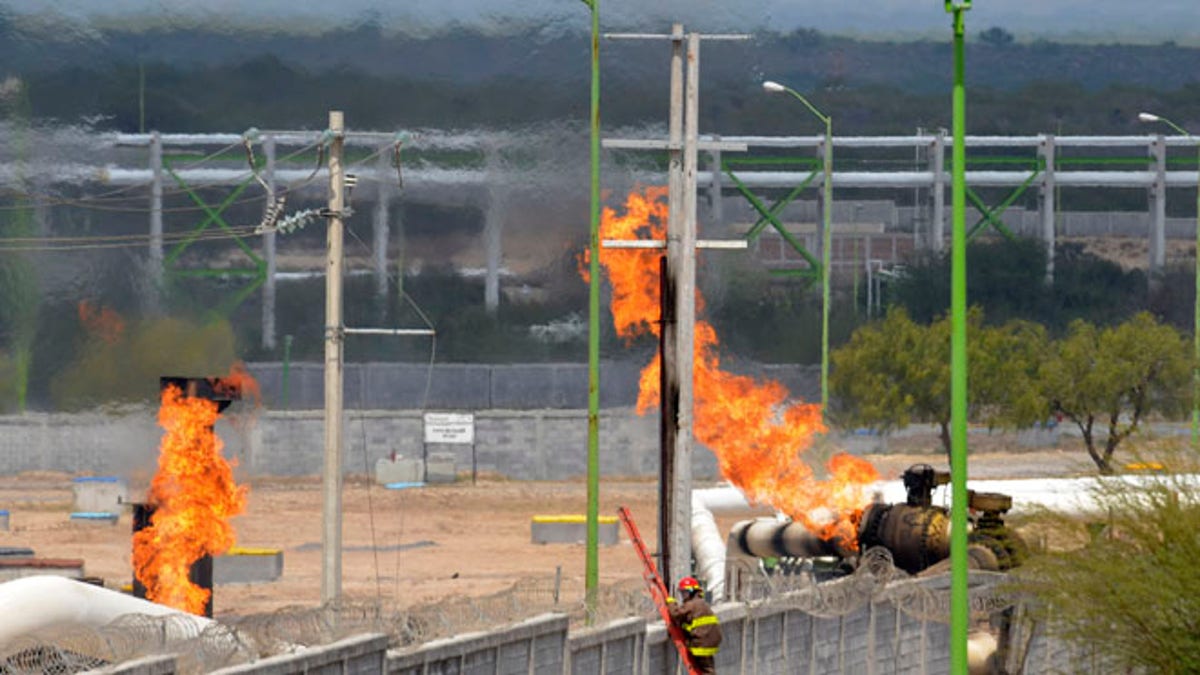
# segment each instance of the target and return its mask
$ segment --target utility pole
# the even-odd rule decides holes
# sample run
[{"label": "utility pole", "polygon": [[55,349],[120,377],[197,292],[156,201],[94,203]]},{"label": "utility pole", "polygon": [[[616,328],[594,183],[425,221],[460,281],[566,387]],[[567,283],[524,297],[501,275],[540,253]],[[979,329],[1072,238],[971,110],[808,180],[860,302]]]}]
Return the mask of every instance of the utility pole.
[{"label": "utility pole", "polygon": [[[660,279],[662,290],[660,371],[661,429],[658,541],[660,560],[660,573],[669,587],[680,578],[673,567],[678,549],[672,536],[679,515],[677,500],[681,489],[677,458],[681,425],[679,421],[681,400],[680,377],[677,365],[680,326],[678,276],[681,270],[680,261],[684,253],[678,233],[684,228],[683,194],[684,190],[683,148],[684,122],[684,34],[682,24],[675,23],[671,33],[672,50],[670,65],[670,99],[668,133],[668,192],[667,249]],[[684,472],[688,489],[691,483],[690,468]]]},{"label": "utility pole", "polygon": [[328,161],[330,193],[328,205],[324,384],[325,404],[325,445],[323,489],[322,572],[321,596],[323,603],[333,602],[341,596],[342,502],[343,470],[343,340],[342,293],[344,224],[342,218],[344,203],[345,181],[343,162],[344,134],[344,119],[342,111],[329,111],[329,129],[332,135]]},{"label": "utility pole", "polygon": [[606,34],[609,39],[669,39],[672,43],[669,132],[667,141],[605,140],[606,147],[668,150],[668,217],[666,241],[666,273],[662,281],[673,302],[674,315],[662,323],[663,332],[661,362],[663,386],[660,395],[665,410],[663,423],[669,427],[659,432],[663,443],[660,471],[659,542],[663,579],[669,584],[691,574],[691,507],[694,403],[693,386],[695,307],[695,257],[697,247],[728,248],[731,242],[698,242],[697,207],[698,150],[746,151],[745,143],[699,142],[698,119],[700,40],[746,40],[748,35],[719,35],[685,34],[682,25],[674,23],[671,34]]}]

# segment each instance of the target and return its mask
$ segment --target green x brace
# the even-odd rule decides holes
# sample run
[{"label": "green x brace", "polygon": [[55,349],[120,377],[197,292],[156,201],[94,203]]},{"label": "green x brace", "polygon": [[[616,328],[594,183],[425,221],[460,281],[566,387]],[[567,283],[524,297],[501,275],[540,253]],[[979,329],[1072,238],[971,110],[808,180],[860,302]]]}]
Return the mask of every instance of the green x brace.
[{"label": "green x brace", "polygon": [[[808,286],[821,278],[821,263],[813,254],[806,250],[802,243],[785,228],[779,219],[779,214],[806,189],[809,187],[822,170],[819,158],[767,158],[749,159],[735,158],[722,160],[721,169],[734,183],[737,189],[749,202],[760,216],[746,234],[747,241],[752,243],[759,237],[768,225],[775,229],[784,241],[808,263],[809,267],[801,269],[772,269],[769,273],[779,276],[801,277]],[[764,165],[779,166],[798,165],[809,168],[809,174],[799,185],[774,202],[769,207],[751,191],[732,169],[736,165]]]},{"label": "green x brace", "polygon": [[[222,315],[228,315],[266,281],[266,262],[251,249],[242,238],[234,234],[222,215],[255,180],[252,176],[238,184],[215,209],[207,203],[164,161],[164,169],[187,195],[204,211],[206,217],[194,227],[190,235],[172,248],[164,261],[164,267],[177,276],[197,277],[250,276],[250,283],[220,304],[215,310]],[[202,268],[196,269],[173,267],[185,250],[213,223],[231,235],[233,242],[253,261],[253,267],[225,269]]]},{"label": "green x brace", "polygon": [[1019,185],[1015,188],[998,204],[994,207],[989,207],[973,189],[967,186],[965,192],[967,198],[982,214],[979,220],[967,230],[968,241],[973,239],[989,225],[1011,242],[1016,238],[1000,218],[1004,211],[1022,195],[1043,171],[1045,166],[1044,158],[1039,157],[1035,159],[1024,157],[991,157],[984,160],[988,163],[1007,163],[1034,164],[1029,176]]}]

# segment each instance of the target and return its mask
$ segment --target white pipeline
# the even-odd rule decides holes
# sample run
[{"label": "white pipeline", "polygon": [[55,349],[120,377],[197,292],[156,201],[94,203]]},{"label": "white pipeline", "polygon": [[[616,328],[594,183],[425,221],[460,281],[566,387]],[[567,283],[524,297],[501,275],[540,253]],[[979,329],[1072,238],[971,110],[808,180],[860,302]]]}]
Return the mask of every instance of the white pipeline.
[{"label": "white pipeline", "polygon": [[[967,484],[970,489],[979,492],[995,492],[1011,495],[1013,502],[1010,514],[1018,514],[1042,508],[1062,513],[1085,514],[1100,511],[1094,495],[1101,481],[1119,481],[1132,488],[1142,488],[1168,479],[1174,484],[1200,490],[1200,474],[1165,476],[1153,475],[1132,475],[1108,477],[1019,479],[1011,480],[972,480]],[[732,486],[692,490],[692,547],[696,565],[696,576],[706,583],[710,599],[715,602],[725,599],[725,585],[727,546],[717,527],[714,515],[745,516],[771,514],[770,508],[751,505],[740,490]],[[908,495],[901,480],[876,482],[865,492],[879,501],[889,503],[904,503]],[[949,505],[949,485],[937,487],[933,495],[934,504]]]},{"label": "white pipeline", "polygon": [[[1155,484],[1163,483],[1200,490],[1200,474],[1184,474],[1168,475],[1140,474],[1102,477],[1014,479],[1008,480],[969,480],[967,488],[977,492],[992,492],[1006,494],[1012,497],[1011,514],[1027,513],[1039,509],[1045,509],[1061,513],[1083,515],[1099,512],[1103,510],[1096,500],[1097,489],[1103,484],[1117,484],[1133,489],[1144,489]],[[881,481],[868,488],[868,494],[878,495],[877,500],[887,503],[900,503],[906,500],[906,491],[901,481]],[[950,485],[943,485],[933,491],[933,504],[949,506],[950,501]]]},{"label": "white pipeline", "polygon": [[733,487],[695,489],[692,493],[692,524],[691,543],[696,566],[696,576],[706,584],[711,602],[721,602],[725,596],[726,545],[716,525],[714,515],[746,516],[771,512],[769,508],[751,505],[741,491]]},{"label": "white pipeline", "polygon": [[177,615],[180,622],[192,623],[197,635],[213,622],[209,619],[188,614],[181,614],[178,610],[101,587],[57,576],[44,575],[20,578],[0,584],[0,648],[17,638],[45,629],[63,625],[105,626],[120,616],[132,614],[155,616]]}]

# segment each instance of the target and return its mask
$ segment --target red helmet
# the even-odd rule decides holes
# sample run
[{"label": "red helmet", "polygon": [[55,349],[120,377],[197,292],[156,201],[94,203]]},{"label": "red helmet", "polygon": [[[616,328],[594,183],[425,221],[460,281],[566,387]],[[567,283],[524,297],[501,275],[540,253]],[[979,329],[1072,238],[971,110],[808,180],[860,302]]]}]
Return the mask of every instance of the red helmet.
[{"label": "red helmet", "polygon": [[690,592],[700,592],[701,588],[700,583],[694,577],[688,576],[681,579],[678,586],[680,591],[685,593]]}]

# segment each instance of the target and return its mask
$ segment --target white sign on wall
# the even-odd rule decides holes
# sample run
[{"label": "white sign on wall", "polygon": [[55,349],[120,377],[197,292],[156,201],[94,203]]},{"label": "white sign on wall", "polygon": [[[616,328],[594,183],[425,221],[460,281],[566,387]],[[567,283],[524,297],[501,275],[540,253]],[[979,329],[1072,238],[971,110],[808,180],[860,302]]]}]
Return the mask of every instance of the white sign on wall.
[{"label": "white sign on wall", "polygon": [[424,443],[474,444],[474,413],[424,413]]}]

